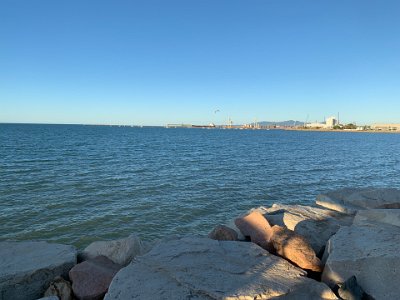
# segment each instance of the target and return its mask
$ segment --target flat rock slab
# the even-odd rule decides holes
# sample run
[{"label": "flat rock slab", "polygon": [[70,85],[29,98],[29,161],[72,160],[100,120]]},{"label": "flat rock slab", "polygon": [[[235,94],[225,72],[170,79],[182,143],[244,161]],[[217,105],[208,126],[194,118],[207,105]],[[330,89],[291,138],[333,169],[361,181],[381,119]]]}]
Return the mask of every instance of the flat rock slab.
[{"label": "flat rock slab", "polygon": [[303,235],[310,244],[317,255],[322,255],[326,244],[330,237],[337,232],[340,226],[347,226],[352,224],[353,217],[343,213],[322,208],[300,205],[293,205],[275,204],[269,208],[262,207],[258,208],[259,212],[263,213],[265,217],[271,225],[275,225],[284,226],[298,234]]},{"label": "flat rock slab", "polygon": [[400,209],[371,209],[367,210],[359,210],[355,216],[353,224],[356,225],[364,225],[377,223],[381,223],[388,224],[396,226],[400,226]]},{"label": "flat rock slab", "polygon": [[316,204],[333,210],[350,214],[354,214],[357,210],[364,209],[377,209],[381,208],[390,209],[400,209],[400,190],[392,188],[345,188],[342,189],[321,194],[317,196]]},{"label": "flat rock slab", "polygon": [[147,254],[137,258],[128,266],[122,269],[114,278],[105,299],[109,300],[114,299],[195,299],[199,300],[212,299],[270,299],[274,297],[295,297],[297,293],[306,293],[309,299],[336,299],[336,297],[328,287],[324,284],[305,277],[306,272],[292,265],[285,260],[269,253],[253,243],[230,241],[218,241],[206,238],[196,237],[184,237],[167,241],[157,245]]},{"label": "flat rock slab", "polygon": [[106,257],[104,256],[99,256],[97,257],[86,261],[77,265],[70,270],[69,275],[72,282],[72,289],[77,299],[84,300],[95,300],[102,299],[107,291],[114,275],[121,269],[121,266],[116,264]]},{"label": "flat rock slab", "polygon": [[[332,210],[324,208],[311,206],[301,205],[274,204],[269,208],[261,207],[257,209],[262,213],[269,215],[274,215],[285,214],[282,220],[287,228],[293,230],[299,222],[309,219],[320,221],[333,218],[345,222],[349,219],[348,215]],[[273,224],[276,225],[281,225],[279,224]]]},{"label": "flat rock slab", "polygon": [[53,279],[58,276],[68,276],[68,272],[76,263],[77,250],[71,245],[54,244],[43,242],[25,241],[23,242],[0,242],[0,299],[6,299],[21,300],[25,299],[30,300],[42,297],[45,291]]},{"label": "flat rock slab", "polygon": [[385,224],[376,224],[371,225],[343,227],[329,240],[325,254],[328,256],[321,280],[331,286],[342,283],[350,277],[355,275],[358,282],[365,292],[375,299],[399,299],[400,267],[400,232],[399,227]]}]

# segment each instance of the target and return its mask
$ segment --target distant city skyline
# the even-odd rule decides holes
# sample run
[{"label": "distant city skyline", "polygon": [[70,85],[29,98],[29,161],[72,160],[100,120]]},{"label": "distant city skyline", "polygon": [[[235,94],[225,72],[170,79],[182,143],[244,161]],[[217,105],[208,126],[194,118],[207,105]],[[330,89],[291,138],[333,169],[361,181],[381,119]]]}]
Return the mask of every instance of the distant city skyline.
[{"label": "distant city skyline", "polygon": [[377,123],[400,123],[400,2],[390,0],[382,2],[376,1],[244,1],[85,1],[54,2],[49,0],[16,2],[7,0],[0,3],[0,123],[23,123],[115,124],[128,125],[164,125],[169,123],[224,124],[230,119],[237,125],[257,121],[321,121],[340,112],[340,120],[346,123],[368,124]]}]

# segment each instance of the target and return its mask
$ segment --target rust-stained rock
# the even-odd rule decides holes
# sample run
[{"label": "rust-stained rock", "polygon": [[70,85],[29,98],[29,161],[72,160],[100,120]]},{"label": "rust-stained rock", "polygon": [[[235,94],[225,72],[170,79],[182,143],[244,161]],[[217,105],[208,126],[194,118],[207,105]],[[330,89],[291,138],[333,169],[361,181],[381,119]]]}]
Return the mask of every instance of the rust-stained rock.
[{"label": "rust-stained rock", "polygon": [[306,239],[302,236],[286,228],[276,225],[272,227],[273,235],[271,240],[277,254],[283,257],[292,262],[301,268],[317,272],[322,272],[323,268],[321,262],[316,255],[314,251]]},{"label": "rust-stained rock", "polygon": [[271,243],[271,239],[273,234],[271,226],[265,218],[261,213],[257,211],[253,211],[245,216],[235,219],[235,225],[237,226],[244,236],[250,237],[251,241],[256,244],[269,251],[274,251]]},{"label": "rust-stained rock", "polygon": [[238,240],[238,235],[236,231],[224,225],[218,225],[209,233],[208,237],[215,240],[230,241],[234,241]]},{"label": "rust-stained rock", "polygon": [[113,262],[105,256],[99,256],[95,258],[84,262],[77,265],[70,270],[69,275],[72,282],[72,289],[77,299],[84,300],[92,300],[103,299],[114,276],[121,268],[121,266]]}]

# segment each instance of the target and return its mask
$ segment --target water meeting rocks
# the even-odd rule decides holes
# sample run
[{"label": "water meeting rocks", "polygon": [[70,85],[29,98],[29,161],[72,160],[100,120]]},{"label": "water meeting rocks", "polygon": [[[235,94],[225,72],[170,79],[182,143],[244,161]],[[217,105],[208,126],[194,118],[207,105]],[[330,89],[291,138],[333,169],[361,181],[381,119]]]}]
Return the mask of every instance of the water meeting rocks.
[{"label": "water meeting rocks", "polygon": [[297,295],[302,294],[307,295],[307,299],[337,299],[331,290],[324,284],[305,277],[306,272],[294,266],[282,258],[273,255],[252,243],[232,241],[219,241],[200,237],[193,236],[173,239],[157,245],[148,253],[135,259],[131,264],[124,268],[115,276],[105,297],[106,300],[127,299],[195,299],[199,300],[212,299],[269,299],[275,297],[283,297],[281,299],[296,299]]},{"label": "water meeting rocks", "polygon": [[82,255],[83,260],[92,259],[98,256],[105,256],[111,260],[115,263],[123,266],[129,264],[134,257],[141,254],[145,253],[145,247],[139,237],[133,234],[126,238],[108,241],[97,241],[92,243],[83,250]]},{"label": "water meeting rocks", "polygon": [[14,242],[7,241],[5,242],[0,242],[0,299],[27,300],[36,299],[42,297],[46,289],[54,278],[58,276],[68,276],[68,272],[76,263],[77,250],[73,246],[36,241]]},{"label": "water meeting rocks", "polygon": [[381,223],[377,223],[372,224],[360,225],[355,225],[348,227],[342,227],[328,242],[324,256],[328,256],[322,276],[322,281],[332,287],[336,284],[342,283],[351,276],[355,275],[358,282],[365,292],[375,299],[398,299],[399,295],[400,271],[400,231],[398,226]]},{"label": "water meeting rocks", "polygon": [[392,188],[344,188],[341,189],[321,194],[317,196],[316,204],[327,208],[341,212],[352,214],[356,213],[357,210],[364,209],[400,209],[400,190]]},{"label": "water meeting rocks", "polygon": [[102,299],[107,291],[113,277],[121,268],[121,266],[114,263],[111,260],[104,256],[100,256],[86,261],[75,266],[70,270],[69,275],[72,282],[72,288],[76,297],[81,300],[93,300]]},{"label": "water meeting rocks", "polygon": [[238,235],[236,231],[224,225],[218,225],[209,233],[208,237],[215,240],[235,241],[238,240]]}]

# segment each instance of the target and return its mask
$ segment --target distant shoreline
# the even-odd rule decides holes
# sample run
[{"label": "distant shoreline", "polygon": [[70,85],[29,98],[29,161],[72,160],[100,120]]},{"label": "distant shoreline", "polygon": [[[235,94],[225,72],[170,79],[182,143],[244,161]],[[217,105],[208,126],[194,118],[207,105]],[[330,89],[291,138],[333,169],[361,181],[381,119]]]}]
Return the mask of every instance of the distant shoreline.
[{"label": "distant shoreline", "polygon": [[396,134],[400,133],[400,130],[394,131],[396,130],[364,130],[348,129],[344,130],[338,129],[327,129],[307,128],[308,129],[300,128],[275,128],[277,129],[281,129],[289,131],[301,131],[308,132],[306,131],[321,132],[348,132],[367,133],[392,133]]},{"label": "distant shoreline", "polygon": [[174,129],[178,128],[193,129],[217,129],[240,130],[279,130],[292,131],[315,132],[345,132],[368,133],[382,133],[399,134],[400,130],[368,130],[346,129],[338,129],[316,128],[287,127],[277,127],[255,128],[231,127],[233,128],[225,127],[221,127],[218,125],[215,127],[205,126],[169,127],[169,128],[164,125],[129,125],[107,124],[89,124],[67,123],[14,123],[0,122],[0,125],[39,125],[72,126],[93,126],[116,127],[120,127],[143,128],[163,128]]}]

